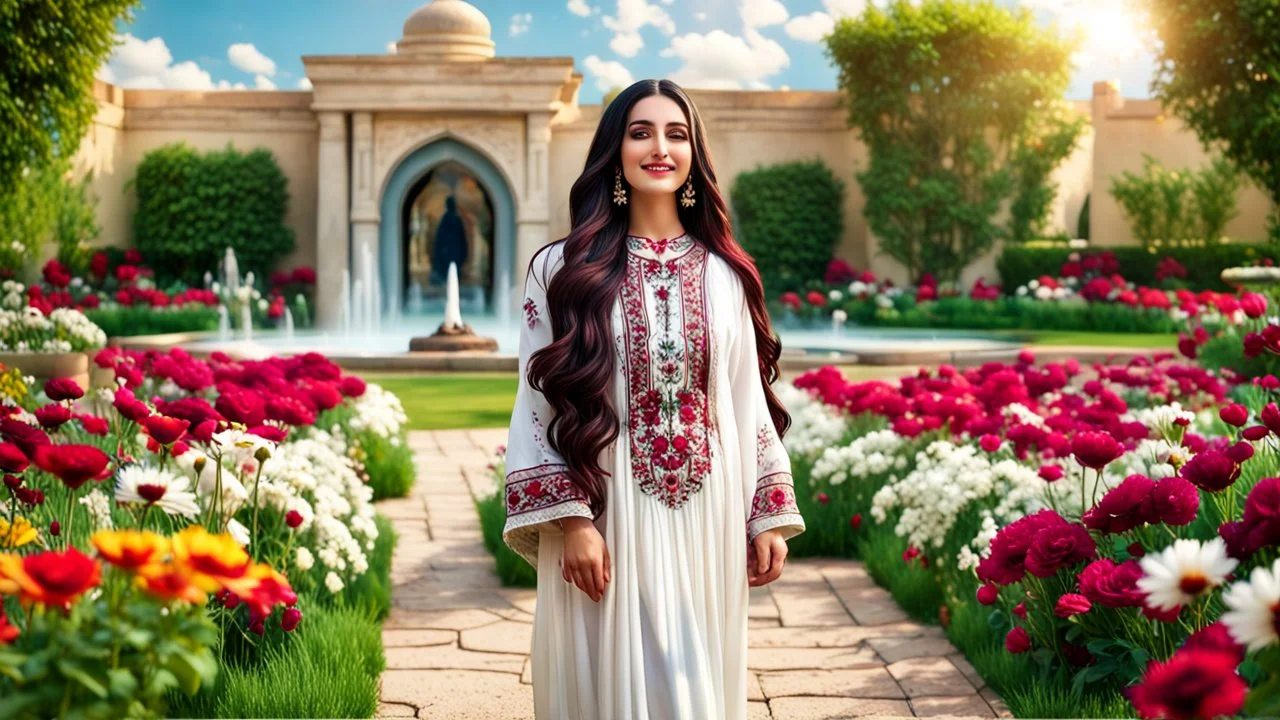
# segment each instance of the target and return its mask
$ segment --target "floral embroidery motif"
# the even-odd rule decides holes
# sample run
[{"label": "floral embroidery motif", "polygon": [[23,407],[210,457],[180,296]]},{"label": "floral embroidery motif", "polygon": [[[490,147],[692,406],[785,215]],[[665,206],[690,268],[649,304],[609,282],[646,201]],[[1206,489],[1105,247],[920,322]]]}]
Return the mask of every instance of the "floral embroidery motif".
[{"label": "floral embroidery motif", "polygon": [[785,514],[798,513],[792,477],[789,473],[779,472],[761,478],[758,482],[756,491],[752,503],[749,524],[762,518]]},{"label": "floral embroidery motif", "polygon": [[526,297],[523,307],[526,317],[526,323],[529,328],[534,328],[538,320],[538,309],[536,304],[532,298]]},{"label": "floral embroidery motif", "polygon": [[567,466],[560,464],[547,464],[512,472],[507,475],[505,487],[508,517],[528,513],[571,502],[587,503],[585,495],[569,478]]},{"label": "floral embroidery motif", "polygon": [[[666,262],[631,254],[622,291],[622,304],[626,350],[626,374],[630,396],[628,417],[633,472],[642,491],[676,510],[701,488],[711,469],[709,442],[712,421],[707,392],[709,385],[709,354],[705,292],[706,250],[699,247]],[[650,327],[646,290],[651,288],[656,302],[654,327]],[[682,237],[675,244],[669,243],[662,249],[693,248],[693,241]],[[645,239],[631,237],[632,246]]]},{"label": "floral embroidery motif", "polygon": [[659,260],[667,252],[682,253],[693,247],[694,242],[687,234],[673,238],[664,238],[656,240],[637,236],[627,236],[628,247],[631,251],[642,253],[646,251],[657,255]]}]

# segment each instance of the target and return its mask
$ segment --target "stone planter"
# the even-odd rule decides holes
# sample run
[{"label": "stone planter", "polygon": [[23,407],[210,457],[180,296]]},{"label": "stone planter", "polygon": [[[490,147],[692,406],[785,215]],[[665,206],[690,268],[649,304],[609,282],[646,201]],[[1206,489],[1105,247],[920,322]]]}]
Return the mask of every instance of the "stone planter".
[{"label": "stone planter", "polygon": [[48,380],[55,378],[71,378],[86,390],[91,387],[90,362],[89,356],[84,352],[61,353],[30,353],[0,352],[0,363],[7,368],[18,368],[26,375],[35,376],[38,387]]}]

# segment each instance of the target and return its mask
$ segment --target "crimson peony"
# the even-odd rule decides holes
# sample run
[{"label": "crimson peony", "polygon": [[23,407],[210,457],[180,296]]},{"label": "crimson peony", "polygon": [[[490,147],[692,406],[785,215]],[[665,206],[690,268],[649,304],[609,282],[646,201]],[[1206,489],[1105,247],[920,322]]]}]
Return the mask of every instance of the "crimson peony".
[{"label": "crimson peony", "polygon": [[1096,544],[1086,528],[1076,524],[1067,524],[1043,529],[1034,537],[1026,557],[1026,568],[1029,573],[1037,577],[1044,578],[1051,577],[1060,569],[1094,558],[1096,554]]},{"label": "crimson peony", "polygon": [[1130,700],[1141,717],[1178,720],[1236,715],[1243,706],[1248,687],[1235,671],[1239,663],[1233,653],[1194,648],[1181,650],[1166,662],[1150,661],[1140,683],[1130,690]]},{"label": "crimson peony", "polygon": [[43,406],[36,409],[35,416],[42,427],[48,430],[56,430],[72,418],[71,410],[65,405],[58,403]]},{"label": "crimson peony", "polygon": [[1249,414],[1247,409],[1242,404],[1234,403],[1222,407],[1219,411],[1219,416],[1221,420],[1229,425],[1237,427],[1241,427],[1247,422]]},{"label": "crimson peony", "polygon": [[1112,560],[1103,558],[1093,562],[1081,571],[1078,581],[1082,594],[1095,603],[1110,608],[1139,607],[1143,605],[1143,594],[1137,587],[1137,581],[1145,574],[1136,560],[1126,561],[1117,565]]},{"label": "crimson peony", "polygon": [[45,382],[45,392],[49,399],[55,402],[67,400],[75,400],[83,397],[84,391],[77,382],[70,378],[55,378]]},{"label": "crimson peony", "polygon": [[30,461],[26,454],[18,446],[11,443],[0,443],[0,471],[7,473],[21,473],[28,467]]},{"label": "crimson peony", "polygon": [[1225,489],[1234,483],[1240,475],[1240,466],[1224,453],[1212,450],[1196,453],[1181,469],[1180,474],[1194,485],[1208,492],[1217,492]]},{"label": "crimson peony", "polygon": [[1021,580],[1026,572],[1027,555],[1036,536],[1046,528],[1066,526],[1068,522],[1052,510],[1043,510],[1035,514],[1024,517],[1001,529],[991,543],[989,556],[981,560],[977,569],[979,579],[1001,585],[1008,585]]},{"label": "crimson peony", "polygon": [[1123,533],[1151,521],[1147,508],[1151,491],[1155,488],[1156,483],[1143,475],[1134,474],[1128,477],[1116,487],[1106,493],[1098,503],[1084,514],[1082,521],[1087,528],[1104,533]]},{"label": "crimson peony", "polygon": [[1082,465],[1097,470],[1101,470],[1124,453],[1124,447],[1109,434],[1104,432],[1094,432],[1090,431],[1078,433],[1071,439],[1071,452]]},{"label": "crimson peony", "polygon": [[1005,646],[1007,651],[1014,654],[1019,654],[1027,652],[1031,649],[1031,640],[1025,629],[1021,627],[1015,627],[1007,633],[1005,640]]},{"label": "crimson peony", "polygon": [[161,445],[168,446],[178,441],[186,432],[190,425],[189,421],[160,415],[152,415],[145,419],[143,423],[149,435]]},{"label": "crimson peony", "polygon": [[1058,600],[1055,607],[1055,614],[1060,618],[1068,618],[1074,615],[1086,613],[1092,609],[1092,604],[1090,600],[1082,594],[1070,593],[1061,596]]},{"label": "crimson peony", "polygon": [[991,583],[985,583],[977,589],[976,597],[980,604],[988,606],[994,604],[998,598],[999,592],[999,587]]},{"label": "crimson peony", "polygon": [[1185,479],[1180,477],[1166,477],[1155,483],[1144,507],[1148,522],[1162,522],[1169,525],[1180,526],[1189,524],[1195,520],[1199,509],[1200,499],[1197,489]]},{"label": "crimson peony", "polygon": [[1233,654],[1239,662],[1243,662],[1246,655],[1246,647],[1235,640],[1230,631],[1224,623],[1217,621],[1194,633],[1185,640],[1183,650],[1197,649],[1227,652]]}]

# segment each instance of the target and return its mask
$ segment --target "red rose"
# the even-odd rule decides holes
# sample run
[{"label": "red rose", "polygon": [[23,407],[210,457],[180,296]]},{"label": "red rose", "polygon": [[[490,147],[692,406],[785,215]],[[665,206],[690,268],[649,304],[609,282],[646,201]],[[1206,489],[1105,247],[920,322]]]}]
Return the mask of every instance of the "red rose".
[{"label": "red rose", "polygon": [[116,279],[122,284],[133,282],[138,277],[138,268],[132,265],[121,265],[116,268]]},{"label": "red rose", "polygon": [[1055,574],[1058,570],[1096,557],[1096,544],[1085,527],[1077,524],[1068,524],[1043,529],[1034,537],[1026,556],[1026,570],[1035,577],[1046,578]]},{"label": "red rose", "polygon": [[1238,465],[1240,465],[1252,458],[1255,453],[1253,446],[1249,443],[1244,441],[1240,441],[1226,449],[1225,454],[1232,461]]},{"label": "red rose", "polygon": [[1240,475],[1240,467],[1224,453],[1212,450],[1208,450],[1195,455],[1180,469],[1180,474],[1194,485],[1208,492],[1218,492],[1232,485]]},{"label": "red rose", "polygon": [[862,517],[861,513],[857,513],[851,518],[850,523],[851,528],[855,531],[859,529],[862,522]]},{"label": "red rose", "polygon": [[994,453],[998,451],[1002,442],[1000,438],[993,434],[984,434],[980,439],[979,444],[982,450],[988,453]]},{"label": "red rose", "polygon": [[304,519],[300,512],[296,510],[289,510],[285,516],[286,523],[290,528],[295,529],[299,527],[304,521]]},{"label": "red rose", "polygon": [[318,382],[310,385],[307,389],[309,395],[312,400],[320,410],[326,410],[331,409],[341,404],[343,400],[342,394],[332,383],[324,382]]},{"label": "red rose", "polygon": [[306,285],[312,285],[316,283],[317,276],[315,270],[308,266],[300,266],[295,268],[292,274],[292,278],[293,282]]},{"label": "red rose", "polygon": [[190,425],[190,421],[161,415],[152,415],[145,419],[143,423],[149,435],[161,445],[169,446],[179,440],[186,432]]},{"label": "red rose", "polygon": [[260,396],[250,391],[237,388],[230,388],[220,393],[215,405],[217,412],[230,421],[239,423],[249,426],[261,425],[265,417],[265,404]]},{"label": "red rose", "polygon": [[1040,468],[1039,473],[1040,478],[1048,482],[1054,482],[1062,478],[1064,473],[1061,467],[1056,465],[1045,465]]},{"label": "red rose", "polygon": [[1242,405],[1233,403],[1222,407],[1219,412],[1219,417],[1227,424],[1237,427],[1241,427],[1247,422],[1249,413],[1247,409]]},{"label": "red rose", "polygon": [[1153,661],[1149,663],[1141,682],[1132,688],[1129,698],[1142,718],[1166,718],[1170,720],[1186,720],[1236,715],[1242,709],[1248,689],[1245,681],[1235,672],[1239,663],[1233,653],[1193,648],[1177,652],[1166,662]]},{"label": "red rose", "polygon": [[70,378],[54,378],[45,383],[45,392],[49,399],[55,402],[67,400],[75,400],[83,397],[84,391],[77,382]]},{"label": "red rose", "polygon": [[266,413],[268,418],[279,421],[292,426],[309,426],[315,422],[315,415],[314,411],[297,398],[289,395],[272,395],[266,405]]},{"label": "red rose", "polygon": [[132,248],[125,250],[124,257],[124,261],[132,265],[140,265],[142,262],[142,255],[137,249]]},{"label": "red rose", "polygon": [[1242,435],[1244,439],[1251,441],[1259,441],[1266,437],[1271,431],[1265,426],[1261,425],[1256,425],[1242,430]]},{"label": "red rose", "polygon": [[99,251],[94,254],[90,263],[90,270],[93,275],[101,279],[105,277],[108,271],[109,258],[105,252]]},{"label": "red rose", "polygon": [[108,456],[99,449],[91,445],[45,445],[40,447],[35,454],[35,464],[42,470],[57,477],[71,490],[77,489],[90,479],[104,479],[110,460]]},{"label": "red rose", "polygon": [[286,429],[271,425],[258,425],[248,429],[247,432],[269,440],[276,443],[281,443],[287,438],[288,432]]},{"label": "red rose", "polygon": [[1013,615],[1021,619],[1025,619],[1028,613],[1025,602],[1026,601],[1018,603],[1012,610]]},{"label": "red rose", "polygon": [[152,413],[146,404],[137,399],[132,391],[126,388],[118,388],[115,393],[113,405],[120,414],[127,419],[136,423],[142,423]]},{"label": "red rose", "polygon": [[1257,318],[1261,317],[1266,313],[1268,305],[1267,298],[1260,294],[1248,292],[1243,294],[1240,300],[1240,307],[1249,318]]},{"label": "red rose", "polygon": [[1189,359],[1196,359],[1197,355],[1197,346],[1194,340],[1184,334],[1180,333],[1177,343],[1177,348],[1182,355]]},{"label": "red rose", "polygon": [[1071,452],[1082,465],[1097,470],[1101,470],[1124,453],[1124,447],[1109,434],[1104,432],[1083,432],[1075,434],[1071,442]]},{"label": "red rose", "polygon": [[32,426],[9,417],[1,417],[0,422],[0,437],[19,447],[28,458],[34,459],[34,455],[39,446],[50,444],[49,436],[39,428]]},{"label": "red rose", "polygon": [[1020,654],[1029,651],[1031,647],[1031,640],[1025,629],[1021,627],[1015,627],[1007,633],[1005,640],[1005,647],[1007,651],[1013,654]]},{"label": "red rose", "polygon": [[1096,505],[1085,513],[1082,519],[1085,526],[1102,533],[1122,533],[1151,521],[1148,513],[1149,497],[1156,483],[1147,477],[1135,474],[1130,476],[1112,490],[1108,491]]},{"label": "red rose", "polygon": [[280,623],[281,629],[285,632],[292,632],[298,625],[302,618],[302,613],[297,607],[291,607],[285,609],[282,614]]},{"label": "red rose", "polygon": [[1207,626],[1188,637],[1183,646],[1183,650],[1197,649],[1218,651],[1230,653],[1235,656],[1238,662],[1243,662],[1246,655],[1246,648],[1235,640],[1226,626],[1219,620]]},{"label": "red rose", "polygon": [[86,433],[96,436],[106,436],[109,431],[109,424],[107,419],[87,414],[81,414],[76,416]]},{"label": "red rose", "polygon": [[1280,434],[1280,407],[1277,407],[1276,403],[1272,402],[1264,406],[1260,413],[1260,419],[1265,426],[1273,433]]},{"label": "red rose", "polygon": [[1079,594],[1072,593],[1061,596],[1058,600],[1055,607],[1055,614],[1060,618],[1068,618],[1074,615],[1086,613],[1091,610],[1092,604],[1088,598]]}]

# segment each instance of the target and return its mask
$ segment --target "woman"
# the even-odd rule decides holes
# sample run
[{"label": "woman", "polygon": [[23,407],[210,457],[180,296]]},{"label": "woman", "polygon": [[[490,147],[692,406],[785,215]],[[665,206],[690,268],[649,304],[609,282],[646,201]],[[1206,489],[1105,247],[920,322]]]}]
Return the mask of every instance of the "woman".
[{"label": "woman", "polygon": [[791,420],[768,385],[776,378],[780,344],[772,335],[757,268],[733,238],[698,114],[683,90],[670,81],[644,80],[627,87],[605,110],[570,198],[571,232],[539,251],[531,261],[526,284],[519,356],[520,382],[507,442],[505,542],[537,568],[538,587],[533,639],[532,672],[537,718],[744,718],[746,714],[748,585],[765,585],[782,574],[787,539],[805,530],[795,503],[789,460],[780,441]]}]

